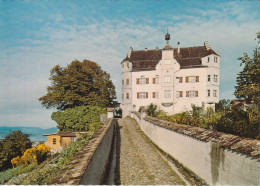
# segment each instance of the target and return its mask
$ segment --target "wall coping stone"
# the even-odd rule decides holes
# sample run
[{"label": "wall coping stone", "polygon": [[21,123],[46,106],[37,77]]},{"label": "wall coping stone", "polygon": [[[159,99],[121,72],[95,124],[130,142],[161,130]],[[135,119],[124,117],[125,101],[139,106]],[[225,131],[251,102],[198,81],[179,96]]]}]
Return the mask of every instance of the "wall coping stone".
[{"label": "wall coping stone", "polygon": [[[260,140],[253,139],[236,136],[237,135],[227,134],[222,132],[214,131],[197,127],[193,127],[188,125],[180,124],[175,123],[163,120],[148,116],[147,116],[142,119],[160,127],[165,128],[169,130],[174,131],[178,133],[192,137],[198,140],[206,142],[210,142],[210,141],[218,143],[220,147],[224,148],[241,153],[243,153],[253,157],[260,157]],[[142,115],[138,112],[133,112],[140,120]]]},{"label": "wall coping stone", "polygon": [[82,178],[96,150],[103,139],[108,130],[112,124],[113,122],[113,118],[111,118],[100,128],[88,142],[84,145],[82,149],[75,154],[72,159],[68,164],[64,166],[60,172],[53,180],[51,184],[73,185],[79,185]]}]

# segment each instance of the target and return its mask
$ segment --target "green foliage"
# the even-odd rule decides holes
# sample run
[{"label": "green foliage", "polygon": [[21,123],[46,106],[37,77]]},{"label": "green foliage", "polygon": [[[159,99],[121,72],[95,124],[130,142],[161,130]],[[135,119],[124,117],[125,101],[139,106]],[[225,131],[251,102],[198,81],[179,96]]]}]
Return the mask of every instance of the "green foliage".
[{"label": "green foliage", "polygon": [[71,62],[68,66],[64,68],[57,65],[51,70],[50,80],[52,85],[47,88],[48,93],[45,95],[39,98],[40,103],[47,108],[55,108],[59,110],[64,110],[68,108],[73,108],[77,106],[93,105],[105,107],[113,105],[113,101],[116,97],[115,87],[110,79],[110,74],[102,70],[100,66],[94,62],[85,59],[82,63],[76,60]]},{"label": "green foliage", "polygon": [[247,107],[247,110],[245,112],[244,110],[230,107],[229,100],[220,101],[218,108],[218,112],[214,112],[209,106],[205,111],[204,106],[200,107],[193,105],[192,107],[192,111],[188,112],[184,112],[169,116],[164,113],[158,115],[157,118],[161,119],[180,124],[182,124],[209,129],[236,135],[243,137],[253,138],[255,139],[259,139],[259,122],[258,118],[260,118],[256,106]]},{"label": "green foliage", "polygon": [[51,118],[56,121],[58,125],[57,128],[61,131],[94,131],[101,126],[103,125],[100,121],[100,114],[105,113],[106,113],[106,109],[96,106],[92,106],[88,105],[90,106],[80,106],[73,108],[66,109],[65,111],[61,112],[62,111],[53,112]]},{"label": "green foliage", "polygon": [[231,107],[230,102],[231,101],[227,99],[223,99],[221,100],[217,103],[215,105],[215,111],[219,113],[223,113],[223,114],[228,112],[229,111]]},{"label": "green foliage", "polygon": [[19,130],[15,131],[11,131],[11,133],[5,137],[1,142],[0,140],[0,171],[8,169],[8,168],[12,167],[11,161],[14,157],[21,156],[25,151],[27,149],[31,147],[31,142],[28,134],[24,134]]},{"label": "green foliage", "polygon": [[163,111],[157,110],[157,105],[156,105],[152,103],[151,104],[147,106],[146,112],[148,116],[155,117],[161,113]]},{"label": "green foliage", "polygon": [[257,109],[251,108],[249,108],[245,111],[241,109],[237,109],[233,108],[228,112],[222,115],[220,119],[213,125],[213,129],[219,131],[236,135],[243,137],[248,137],[250,138],[259,139],[259,124],[258,119],[259,115],[256,110]]},{"label": "green foliage", "polygon": [[75,153],[79,151],[86,142],[87,141],[80,139],[82,140],[78,140],[75,142],[70,143],[61,153],[57,161],[57,165],[60,167],[62,167],[68,163],[74,155]]},{"label": "green foliage", "polygon": [[21,174],[29,172],[37,168],[38,165],[36,164],[32,164],[28,166],[26,166],[22,165],[11,169],[5,170],[7,171],[0,172],[0,184],[4,184],[5,183],[12,178],[20,175]]},{"label": "green foliage", "polygon": [[33,171],[31,172],[23,179],[18,180],[16,183],[10,183],[13,184],[30,185],[46,185],[50,183],[51,181],[56,175],[59,170],[59,168],[55,166],[50,165],[46,165],[42,167],[39,167]]},{"label": "green foliage", "polygon": [[237,79],[237,84],[235,87],[235,91],[234,93],[237,98],[244,98],[254,102],[255,103],[259,103],[260,99],[260,51],[260,47],[259,47],[254,50],[254,54],[252,58],[247,55],[249,54],[245,53],[243,57],[239,57],[238,60],[240,60],[240,66],[244,66],[243,70],[238,74]]}]

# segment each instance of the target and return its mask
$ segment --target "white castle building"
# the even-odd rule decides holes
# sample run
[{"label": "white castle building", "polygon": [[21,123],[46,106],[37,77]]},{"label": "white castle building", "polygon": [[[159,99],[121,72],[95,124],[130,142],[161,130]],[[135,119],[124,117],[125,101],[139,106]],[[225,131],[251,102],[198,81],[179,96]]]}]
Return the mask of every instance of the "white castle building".
[{"label": "white castle building", "polygon": [[157,105],[159,110],[160,109],[170,114],[191,110],[191,104],[201,106],[204,101],[206,107],[215,107],[215,103],[219,102],[219,85],[220,63],[220,56],[211,48],[207,42],[204,42],[204,46],[186,47],[181,49],[179,41],[177,48],[173,48],[169,45],[170,35],[168,33],[164,36],[167,43],[163,49],[143,50],[134,51],[131,46],[125,59],[121,62],[122,68],[122,100],[121,107],[123,111],[123,117],[127,116],[133,111],[138,111],[141,106],[145,107],[152,103]]}]

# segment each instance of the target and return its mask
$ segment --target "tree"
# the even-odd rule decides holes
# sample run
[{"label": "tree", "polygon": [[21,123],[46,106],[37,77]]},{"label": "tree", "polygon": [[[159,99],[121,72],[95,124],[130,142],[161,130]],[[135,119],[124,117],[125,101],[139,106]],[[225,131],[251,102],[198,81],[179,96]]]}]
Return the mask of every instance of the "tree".
[{"label": "tree", "polygon": [[3,139],[0,143],[0,171],[7,169],[11,167],[12,167],[11,161],[14,157],[21,156],[26,150],[27,149],[31,147],[31,142],[28,134],[24,134],[19,130],[15,131],[13,131]]},{"label": "tree", "polygon": [[100,66],[94,62],[87,60],[85,60],[82,62],[76,60],[71,62],[68,66],[64,68],[57,65],[51,70],[51,74],[49,79],[51,80],[51,86],[47,86],[47,94],[39,98],[40,103],[47,108],[55,108],[59,110],[64,110],[68,108],[73,108],[76,106],[91,105],[95,105],[105,107],[112,105],[113,101],[116,97],[115,87],[110,79],[110,74],[102,70]]},{"label": "tree", "polygon": [[234,93],[237,98],[243,98],[253,102],[257,104],[260,100],[260,51],[260,47],[259,47],[254,50],[254,54],[252,58],[249,57],[247,53],[245,53],[243,57],[239,57],[238,60],[240,60],[240,66],[244,66],[243,70],[238,74],[237,79],[237,84],[235,87],[235,91]]},{"label": "tree", "polygon": [[226,113],[229,111],[230,111],[230,106],[231,108],[230,104],[230,100],[228,99],[223,99],[221,100],[217,103],[215,105],[215,111],[221,113],[225,114]]},{"label": "tree", "polygon": [[57,128],[61,131],[65,132],[66,131],[94,131],[99,127],[102,125],[100,121],[100,114],[105,113],[106,113],[106,109],[96,106],[92,106],[88,105],[90,106],[80,106],[73,108],[69,108],[64,111],[53,112],[51,118],[56,121],[58,125]]}]

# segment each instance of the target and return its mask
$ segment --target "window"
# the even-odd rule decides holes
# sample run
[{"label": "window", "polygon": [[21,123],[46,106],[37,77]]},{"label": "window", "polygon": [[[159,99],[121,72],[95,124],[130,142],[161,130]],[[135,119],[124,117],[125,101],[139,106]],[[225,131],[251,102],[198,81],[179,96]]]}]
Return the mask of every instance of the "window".
[{"label": "window", "polygon": [[164,78],[164,82],[167,83],[169,83],[171,80],[171,76],[165,76]]},{"label": "window", "polygon": [[179,97],[183,97],[183,91],[177,91],[176,93],[176,97],[179,98]]},{"label": "window", "polygon": [[189,79],[189,83],[194,83],[196,81],[196,77],[194,76],[190,76]]},{"label": "window", "polygon": [[129,69],[129,62],[127,62],[127,66]]},{"label": "window", "polygon": [[129,99],[129,93],[126,93],[126,99]]},{"label": "window", "polygon": [[211,75],[208,75],[208,82],[212,81],[211,80]]},{"label": "window", "polygon": [[143,76],[142,75],[139,81],[139,84],[146,84],[146,78]]},{"label": "window", "polygon": [[183,81],[183,77],[180,77],[179,79],[179,83],[182,83]]},{"label": "window", "polygon": [[192,83],[199,82],[199,76],[186,76],[185,81],[187,83]]},{"label": "window", "polygon": [[129,85],[129,79],[126,79],[126,84]]},{"label": "window", "polygon": [[182,83],[183,81],[183,77],[176,77],[176,78],[178,82],[178,83]]},{"label": "window", "polygon": [[158,98],[158,94],[159,96],[158,92],[153,92],[153,98],[159,99]]},{"label": "window", "polygon": [[210,62],[210,57],[208,57],[208,62]]},{"label": "window", "polygon": [[124,85],[124,80],[122,80],[122,85]]},{"label": "window", "polygon": [[210,89],[207,90],[208,96],[209,98],[210,96]]},{"label": "window", "polygon": [[139,82],[139,78],[136,79],[136,84],[139,84],[140,80]]},{"label": "window", "polygon": [[190,90],[192,91],[186,91],[186,97],[198,97],[198,91]]},{"label": "window", "polygon": [[53,138],[53,145],[57,144],[56,143],[56,138]]},{"label": "window", "polygon": [[196,76],[196,82],[199,82],[199,76]]},{"label": "window", "polygon": [[218,82],[218,76],[214,74],[214,82]]},{"label": "window", "polygon": [[146,78],[146,84],[149,84],[149,78]]},{"label": "window", "polygon": [[124,99],[124,94],[122,94],[122,99]]},{"label": "window", "polygon": [[164,90],[164,98],[171,98],[171,90]]},{"label": "window", "polygon": [[138,100],[139,99],[143,99],[148,98],[148,92],[138,92],[137,95]]},{"label": "window", "polygon": [[171,60],[165,60],[164,64],[168,65],[171,64]]},{"label": "window", "polygon": [[71,137],[71,142],[75,142],[76,137],[75,139],[75,137]]},{"label": "window", "polygon": [[216,97],[217,97],[217,90],[213,90],[213,96]]},{"label": "window", "polygon": [[216,62],[218,62],[218,57],[214,57],[214,62],[218,63]]},{"label": "window", "polygon": [[159,76],[157,75],[155,79],[155,83],[158,84],[159,84]]}]

